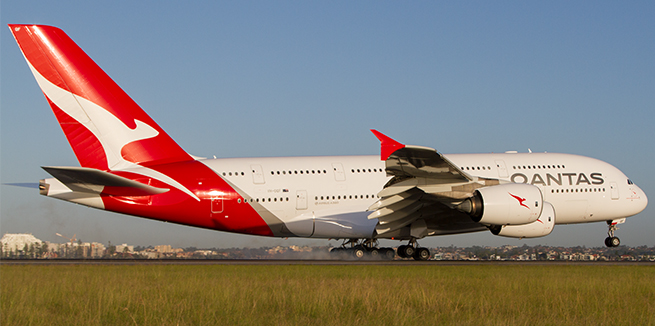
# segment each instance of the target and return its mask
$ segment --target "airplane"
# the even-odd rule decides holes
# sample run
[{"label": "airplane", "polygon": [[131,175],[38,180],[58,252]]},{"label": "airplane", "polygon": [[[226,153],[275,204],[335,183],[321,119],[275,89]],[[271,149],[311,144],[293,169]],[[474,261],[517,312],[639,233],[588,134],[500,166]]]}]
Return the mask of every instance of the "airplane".
[{"label": "airplane", "polygon": [[[396,257],[428,260],[430,251],[418,245],[418,240],[431,236],[487,231],[495,235],[513,238],[532,238],[549,235],[556,224],[607,222],[609,231],[604,245],[614,247],[621,243],[614,233],[627,217],[640,213],[647,205],[647,195],[616,167],[596,159],[572,154],[540,153],[443,154],[432,148],[403,144],[376,130],[371,130],[381,143],[380,155],[352,156],[275,157],[206,159],[188,154],[151,118],[62,30],[53,26],[9,24],[10,28],[36,80],[80,163],[79,167],[44,166],[52,178],[40,180],[39,194],[99,209],[151,219],[228,232],[271,237],[292,237],[343,240],[343,244],[332,251],[356,259],[369,258],[392,259]],[[396,249],[379,247],[379,239],[407,241]]]}]

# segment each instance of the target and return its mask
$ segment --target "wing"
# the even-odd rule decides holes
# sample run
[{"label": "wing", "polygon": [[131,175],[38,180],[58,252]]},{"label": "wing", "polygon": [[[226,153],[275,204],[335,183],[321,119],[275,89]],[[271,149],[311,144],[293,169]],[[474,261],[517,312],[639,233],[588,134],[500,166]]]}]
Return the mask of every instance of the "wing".
[{"label": "wing", "polygon": [[381,159],[386,161],[386,169],[387,173],[394,176],[421,177],[429,178],[446,183],[473,181],[473,178],[464,172],[443,156],[434,149],[426,147],[418,146],[404,145],[375,130],[371,130],[381,142]]},{"label": "wing", "polygon": [[485,226],[472,221],[468,215],[456,209],[455,206],[465,199],[473,195],[475,189],[489,185],[498,184],[498,180],[481,179],[467,174],[441,154],[432,148],[402,144],[375,130],[371,130],[381,142],[381,159],[386,161],[386,173],[393,177],[377,195],[381,198],[369,208],[369,219],[378,219],[376,230],[379,237],[388,238],[422,238],[429,235],[461,233],[486,230]]}]

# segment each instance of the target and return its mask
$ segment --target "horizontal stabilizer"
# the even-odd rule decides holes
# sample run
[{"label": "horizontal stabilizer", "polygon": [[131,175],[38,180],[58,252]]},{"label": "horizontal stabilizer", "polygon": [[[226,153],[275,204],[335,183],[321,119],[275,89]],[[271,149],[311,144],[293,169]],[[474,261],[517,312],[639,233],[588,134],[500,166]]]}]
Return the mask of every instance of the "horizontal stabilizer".
[{"label": "horizontal stabilizer", "polygon": [[27,188],[38,189],[39,187],[39,183],[3,183],[3,185],[15,186]]},{"label": "horizontal stabilizer", "polygon": [[120,196],[144,196],[160,194],[168,191],[170,189],[158,188],[154,187],[107,172],[91,168],[77,167],[41,167],[46,171],[73,191],[91,193]]}]

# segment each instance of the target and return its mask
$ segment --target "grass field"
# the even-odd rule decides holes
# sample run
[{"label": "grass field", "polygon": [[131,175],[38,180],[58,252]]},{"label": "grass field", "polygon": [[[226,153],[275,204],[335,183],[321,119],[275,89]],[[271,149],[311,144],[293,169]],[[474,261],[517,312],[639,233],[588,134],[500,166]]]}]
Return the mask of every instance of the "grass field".
[{"label": "grass field", "polygon": [[297,265],[275,266],[191,265],[110,266],[96,265],[30,266],[1,265],[0,270],[0,285],[1,325],[292,325],[413,325],[651,325],[655,324],[655,266],[567,265],[381,266],[325,266]]}]

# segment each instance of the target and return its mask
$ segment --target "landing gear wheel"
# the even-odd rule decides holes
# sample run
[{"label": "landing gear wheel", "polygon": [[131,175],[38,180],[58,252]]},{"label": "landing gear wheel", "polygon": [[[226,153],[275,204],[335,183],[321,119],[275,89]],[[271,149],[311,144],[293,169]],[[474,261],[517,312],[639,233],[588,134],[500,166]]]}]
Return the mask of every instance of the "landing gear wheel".
[{"label": "landing gear wheel", "polygon": [[610,242],[612,247],[618,247],[620,244],[620,239],[617,237],[611,237],[611,238]]},{"label": "landing gear wheel", "polygon": [[352,253],[354,258],[357,259],[362,259],[365,255],[366,252],[365,251],[364,247],[360,246],[356,246],[356,247],[352,249]]},{"label": "landing gear wheel", "polygon": [[417,249],[413,257],[415,260],[420,261],[425,261],[429,259],[430,255],[430,253],[428,249],[423,247]]},{"label": "landing gear wheel", "polygon": [[368,253],[371,259],[376,260],[380,258],[380,249],[376,248],[372,248]]},{"label": "landing gear wheel", "polygon": [[612,243],[611,242],[612,238],[611,237],[607,237],[604,242],[605,242],[606,247],[612,247]]},{"label": "landing gear wheel", "polygon": [[398,249],[400,253],[401,257],[405,258],[409,258],[414,256],[415,251],[416,251],[414,247],[408,245],[406,246],[400,246]]},{"label": "landing gear wheel", "polygon": [[380,253],[383,258],[384,259],[388,260],[392,260],[394,259],[396,254],[394,250],[391,248],[383,248]]},{"label": "landing gear wheel", "polygon": [[405,248],[409,246],[403,245],[402,245],[397,248],[397,253],[399,257],[403,258],[407,258],[409,257],[405,255]]}]

